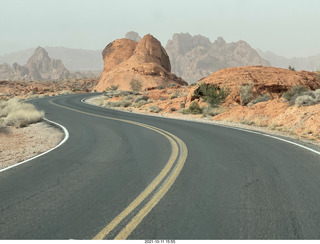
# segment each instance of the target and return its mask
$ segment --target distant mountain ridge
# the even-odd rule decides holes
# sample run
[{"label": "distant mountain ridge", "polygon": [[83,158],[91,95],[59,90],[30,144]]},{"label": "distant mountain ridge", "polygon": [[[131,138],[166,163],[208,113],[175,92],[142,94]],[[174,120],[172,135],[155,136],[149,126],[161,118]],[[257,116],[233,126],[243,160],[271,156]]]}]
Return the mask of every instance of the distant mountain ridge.
[{"label": "distant mountain ridge", "polygon": [[58,59],[51,59],[45,49],[39,46],[35,50],[32,56],[28,59],[27,63],[23,66],[17,63],[13,63],[12,67],[7,64],[0,64],[0,78],[7,80],[35,80],[39,81],[44,80],[55,80],[62,79],[70,77],[70,72],[65,67],[62,61]]},{"label": "distant mountain ridge", "polygon": [[306,57],[300,57],[288,58],[277,55],[269,51],[264,52],[260,49],[257,49],[257,51],[261,57],[268,60],[271,64],[272,66],[282,68],[288,68],[289,66],[293,67],[297,70],[316,71],[320,70],[320,54],[312,56]]},{"label": "distant mountain ridge", "polygon": [[252,48],[249,44],[241,40],[237,42],[226,43],[226,42],[222,37],[218,37],[216,41],[212,42],[206,37],[199,35],[192,36],[188,33],[182,33],[178,34],[174,34],[171,40],[167,41],[166,50],[170,58],[172,66],[172,72],[180,76],[189,83],[196,82],[200,79],[206,77],[219,70],[226,68],[251,65],[256,65],[271,66],[271,64],[266,60],[260,57],[256,50]]},{"label": "distant mountain ridge", "polygon": [[[103,67],[103,61],[101,58],[101,54],[102,50],[93,50],[75,49],[63,47],[45,47],[46,50],[51,58],[60,59],[64,64],[67,69],[73,71],[78,71],[97,70],[102,71]],[[13,63],[25,64],[28,60],[30,56],[32,56],[36,48],[31,48],[20,51],[0,56],[0,64],[5,63],[10,64],[8,65],[13,65]]]}]

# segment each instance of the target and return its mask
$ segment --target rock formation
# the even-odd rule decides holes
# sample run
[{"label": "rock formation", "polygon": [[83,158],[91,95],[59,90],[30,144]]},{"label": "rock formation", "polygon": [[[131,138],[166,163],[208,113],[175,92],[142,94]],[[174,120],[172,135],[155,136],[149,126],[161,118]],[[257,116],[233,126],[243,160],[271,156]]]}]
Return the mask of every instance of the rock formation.
[{"label": "rock formation", "polygon": [[136,32],[132,31],[128,32],[127,32],[125,36],[126,39],[129,39],[134,41],[139,42],[141,39],[140,35]]},{"label": "rock formation", "polygon": [[[272,99],[281,97],[283,93],[289,90],[293,86],[303,86],[310,90],[315,90],[320,88],[320,80],[316,72],[298,71],[292,71],[285,69],[271,67],[255,66],[247,66],[243,67],[229,68],[218,71],[207,77],[199,81],[199,83],[204,82],[207,84],[215,84],[219,87],[225,87],[230,90],[230,94],[227,99],[228,103],[237,105],[240,104],[240,88],[242,85],[253,84],[253,94],[255,98],[261,95],[268,93]],[[188,97],[189,102],[196,98],[192,96],[194,92],[197,86],[190,90]]]},{"label": "rock formation", "polygon": [[0,65],[0,79],[17,80],[53,80],[67,78],[69,77],[70,73],[64,66],[61,60],[55,59],[51,59],[45,49],[41,47],[38,47],[28,61],[24,66],[22,66],[16,63],[13,64],[13,67],[7,64]]},{"label": "rock formation", "polygon": [[133,80],[138,82],[142,85],[142,89],[160,86],[165,86],[169,84],[187,85],[187,83],[175,75],[171,73],[171,67],[169,58],[164,48],[162,47],[160,42],[150,34],[148,34],[142,38],[139,42],[127,39],[119,39],[109,43],[103,51],[102,54],[104,62],[104,69],[102,73],[98,84],[96,88],[97,91],[102,91],[113,85],[119,86],[118,87],[123,90],[131,90],[131,86],[130,84]]},{"label": "rock formation", "polygon": [[269,62],[261,58],[257,52],[249,44],[243,41],[228,43],[220,36],[215,42],[211,43],[209,39],[200,35],[192,36],[188,33],[182,34],[174,34],[172,40],[169,40],[166,46],[166,50],[170,58],[172,65],[172,71],[179,76],[190,83],[195,82],[204,77],[208,76],[214,72],[225,68],[252,65],[259,65],[270,66]]}]

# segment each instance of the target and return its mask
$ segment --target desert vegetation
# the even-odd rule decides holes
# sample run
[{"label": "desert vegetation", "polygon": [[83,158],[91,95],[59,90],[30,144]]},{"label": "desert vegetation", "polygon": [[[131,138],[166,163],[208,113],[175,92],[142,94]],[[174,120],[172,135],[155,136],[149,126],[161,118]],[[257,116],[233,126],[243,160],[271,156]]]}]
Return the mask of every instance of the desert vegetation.
[{"label": "desert vegetation", "polygon": [[229,93],[228,89],[224,88],[225,87],[219,88],[217,85],[213,84],[207,84],[203,82],[198,85],[198,89],[194,91],[194,94],[195,96],[200,98],[206,102],[209,106],[214,107],[219,107],[226,99],[229,94]]},{"label": "desert vegetation", "polygon": [[0,102],[0,126],[2,127],[9,126],[24,127],[30,124],[38,122],[42,120],[44,116],[44,112],[42,111],[38,111],[34,106],[34,105],[26,103],[21,103],[18,98],[13,98],[8,100],[4,100]]},{"label": "desert vegetation", "polygon": [[283,98],[284,98],[288,101],[291,106],[293,105],[302,106],[308,106],[320,103],[320,89],[318,89],[314,91],[307,90],[305,87],[301,86],[293,86],[291,89],[283,94]]}]

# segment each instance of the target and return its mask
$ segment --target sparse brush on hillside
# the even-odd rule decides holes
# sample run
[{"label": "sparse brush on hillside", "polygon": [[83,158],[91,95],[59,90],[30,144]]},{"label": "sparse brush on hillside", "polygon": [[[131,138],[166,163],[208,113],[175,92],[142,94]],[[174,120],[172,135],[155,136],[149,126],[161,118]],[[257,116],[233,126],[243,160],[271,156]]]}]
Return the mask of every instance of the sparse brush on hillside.
[{"label": "sparse brush on hillside", "polygon": [[303,92],[302,95],[299,96],[295,98],[294,103],[296,105],[300,107],[301,106],[308,106],[320,103],[320,89],[319,89],[315,91],[311,91]]},{"label": "sparse brush on hillside", "polygon": [[30,124],[38,122],[42,120],[44,116],[44,112],[42,111],[38,111],[34,106],[34,105],[26,103],[20,103],[18,98],[14,98],[7,101],[1,102],[0,103],[0,126],[9,126],[24,127]]},{"label": "sparse brush on hillside", "polygon": [[253,89],[253,85],[252,83],[250,84],[246,84],[241,86],[240,89],[240,95],[241,103],[244,107],[245,106],[251,102],[254,98],[252,90]]},{"label": "sparse brush on hillside", "polygon": [[198,89],[194,91],[194,95],[200,98],[205,101],[208,105],[212,107],[216,107],[220,106],[221,103],[223,103],[229,94],[229,90],[223,87],[221,88],[214,84],[207,84],[203,82],[199,84]]},{"label": "sparse brush on hillside", "polygon": [[142,83],[139,81],[135,79],[132,79],[130,83],[131,89],[132,91],[136,92],[141,91],[142,87]]},{"label": "sparse brush on hillside", "polygon": [[294,105],[295,103],[295,99],[299,96],[300,96],[305,92],[308,90],[304,87],[302,86],[292,86],[292,88],[286,92],[284,93],[283,93],[282,97],[286,99],[290,104],[290,105]]},{"label": "sparse brush on hillside", "polygon": [[262,102],[269,101],[271,98],[269,94],[263,94],[265,95],[261,95],[259,96],[255,99],[250,102],[249,105],[251,104],[252,105]]},{"label": "sparse brush on hillside", "polygon": [[157,105],[153,105],[149,107],[148,110],[150,112],[157,113],[161,111],[161,110]]},{"label": "sparse brush on hillside", "polygon": [[182,114],[202,114],[203,111],[202,110],[199,105],[196,101],[193,101],[188,108],[189,109],[184,109],[182,110]]}]

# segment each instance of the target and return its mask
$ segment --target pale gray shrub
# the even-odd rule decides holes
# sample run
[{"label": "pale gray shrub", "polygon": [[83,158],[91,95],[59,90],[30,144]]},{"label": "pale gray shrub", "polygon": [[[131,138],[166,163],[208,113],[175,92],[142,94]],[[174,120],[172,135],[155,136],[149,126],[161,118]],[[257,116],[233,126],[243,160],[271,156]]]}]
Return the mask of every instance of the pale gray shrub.
[{"label": "pale gray shrub", "polygon": [[303,106],[308,106],[313,105],[317,103],[317,100],[309,95],[304,95],[297,97],[295,100],[295,105],[300,106],[298,107]]}]

